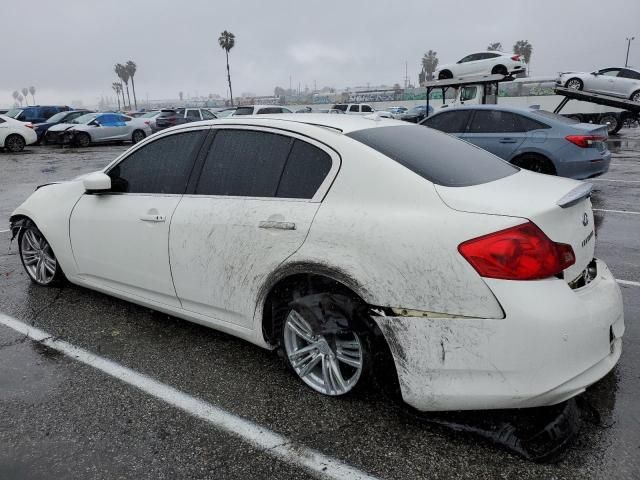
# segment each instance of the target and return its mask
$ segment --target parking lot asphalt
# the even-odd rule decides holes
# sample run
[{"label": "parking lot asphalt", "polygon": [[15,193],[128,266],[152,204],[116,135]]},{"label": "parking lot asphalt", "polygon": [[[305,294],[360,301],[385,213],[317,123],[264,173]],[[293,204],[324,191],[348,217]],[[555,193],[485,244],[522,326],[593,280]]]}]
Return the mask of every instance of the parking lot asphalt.
[{"label": "parking lot asphalt", "polygon": [[[619,366],[584,394],[581,401],[591,412],[573,445],[557,464],[536,464],[472,434],[459,432],[410,415],[373,389],[347,398],[326,398],[312,392],[286,371],[278,355],[216,331],[72,285],[51,289],[34,286],[24,272],[8,232],[0,233],[0,313],[47,332],[51,336],[158,382],[176,398],[176,391],[256,425],[257,429],[281,435],[292,454],[287,456],[189,413],[160,395],[154,395],[77,359],[0,324],[0,479],[92,479],[263,478],[290,479],[318,477],[300,464],[315,461],[309,448],[352,469],[344,475],[351,479],[365,473],[373,477],[405,479],[422,478],[640,478],[640,213],[640,132],[634,128],[609,141],[613,157],[609,174],[594,180],[598,256],[607,262],[622,286],[627,327]],[[0,231],[7,230],[9,213],[40,184],[65,179],[99,169],[128,147],[106,146],[83,149],[32,147],[20,154],[0,153]],[[465,415],[471,421],[488,418],[484,412]]]}]

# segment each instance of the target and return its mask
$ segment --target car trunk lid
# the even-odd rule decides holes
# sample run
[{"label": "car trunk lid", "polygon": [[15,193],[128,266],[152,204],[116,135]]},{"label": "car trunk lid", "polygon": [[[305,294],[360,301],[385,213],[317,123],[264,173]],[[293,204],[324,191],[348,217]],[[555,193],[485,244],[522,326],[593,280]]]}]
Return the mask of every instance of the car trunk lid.
[{"label": "car trunk lid", "polygon": [[581,275],[593,258],[595,246],[595,237],[593,213],[589,196],[591,189],[589,184],[569,179],[533,173],[522,169],[517,173],[492,182],[466,187],[448,187],[436,185],[436,190],[445,204],[454,210],[475,213],[515,217],[533,221],[552,241],[571,245],[576,259],[575,263],[564,271],[564,279],[569,283]]}]

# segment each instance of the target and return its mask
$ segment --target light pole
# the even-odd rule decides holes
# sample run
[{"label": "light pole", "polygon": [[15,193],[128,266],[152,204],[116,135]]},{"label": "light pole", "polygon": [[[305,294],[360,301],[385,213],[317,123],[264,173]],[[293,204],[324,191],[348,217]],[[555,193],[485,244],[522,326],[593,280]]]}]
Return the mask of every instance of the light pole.
[{"label": "light pole", "polygon": [[635,36],[631,36],[633,37],[627,37],[626,40],[628,43],[627,51],[626,55],[625,66],[626,68],[628,65],[628,61],[630,46],[631,40],[632,42],[635,38]]}]

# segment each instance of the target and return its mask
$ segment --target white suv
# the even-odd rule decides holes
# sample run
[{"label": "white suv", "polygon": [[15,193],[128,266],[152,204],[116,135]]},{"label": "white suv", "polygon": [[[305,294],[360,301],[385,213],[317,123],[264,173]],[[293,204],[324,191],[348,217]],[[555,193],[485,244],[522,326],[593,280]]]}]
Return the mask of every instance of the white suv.
[{"label": "white suv", "polygon": [[445,64],[438,67],[434,72],[434,77],[439,80],[455,78],[462,78],[480,75],[499,74],[506,75],[524,72],[526,67],[520,55],[494,51],[487,51],[468,55],[453,64]]},{"label": "white suv", "polygon": [[345,104],[337,104],[332,107],[332,109],[340,110],[347,114],[354,115],[366,115],[371,114],[375,111],[370,105],[357,103],[349,104],[343,103]]}]

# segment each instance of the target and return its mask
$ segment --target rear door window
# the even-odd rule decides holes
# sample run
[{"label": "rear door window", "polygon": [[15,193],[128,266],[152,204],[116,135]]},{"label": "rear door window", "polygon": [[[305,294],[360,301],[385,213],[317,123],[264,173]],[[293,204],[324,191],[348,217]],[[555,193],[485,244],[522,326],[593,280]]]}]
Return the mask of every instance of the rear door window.
[{"label": "rear door window", "polygon": [[252,115],[254,110],[253,107],[239,107],[234,111],[234,116],[245,115]]},{"label": "rear door window", "polygon": [[246,197],[274,197],[293,142],[293,138],[268,132],[245,130],[219,129],[215,136],[205,160],[195,193],[202,195],[242,196]]},{"label": "rear door window", "polygon": [[349,111],[352,112],[359,112],[359,106],[357,105],[352,105],[349,107]]},{"label": "rear door window", "polygon": [[522,132],[523,130],[516,115],[510,112],[495,110],[476,110],[468,128],[468,134],[483,133],[505,133]]},{"label": "rear door window", "polygon": [[368,105],[362,105],[361,110],[363,112],[373,112],[373,109]]},{"label": "rear door window", "polygon": [[276,197],[310,199],[313,197],[331,169],[332,165],[331,157],[321,149],[301,140],[295,140],[287,161],[276,193]]},{"label": "rear door window", "polygon": [[186,111],[186,118],[200,120],[201,118],[200,113],[198,110],[194,109],[190,109]]},{"label": "rear door window", "polygon": [[348,136],[374,149],[426,179],[438,185],[455,187],[476,185],[496,180],[517,173],[518,169],[488,152],[451,136],[417,125],[399,125],[395,126],[376,127],[350,132]]},{"label": "rear door window", "polygon": [[640,72],[638,72],[631,70],[627,69],[623,69],[618,76],[631,79],[640,80]]},{"label": "rear door window", "polygon": [[190,176],[194,160],[206,135],[207,130],[198,130],[164,136],[137,149],[111,169],[108,174],[111,179],[113,192],[122,193],[166,194],[183,194]]},{"label": "rear door window", "polygon": [[453,111],[443,112],[426,119],[422,124],[423,125],[439,130],[446,133],[463,133],[465,130],[471,114],[471,110],[455,110]]},{"label": "rear door window", "polygon": [[522,115],[517,115],[518,121],[522,127],[523,131],[529,131],[543,129],[547,129],[551,128],[550,126],[541,122]]},{"label": "rear door window", "polygon": [[201,112],[203,119],[208,120],[217,118],[214,114],[207,110],[201,110]]}]

